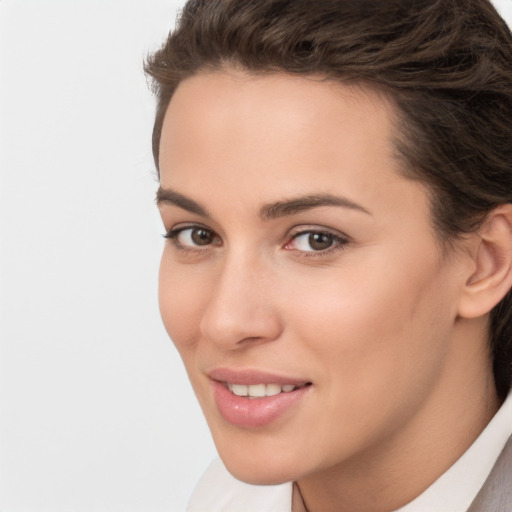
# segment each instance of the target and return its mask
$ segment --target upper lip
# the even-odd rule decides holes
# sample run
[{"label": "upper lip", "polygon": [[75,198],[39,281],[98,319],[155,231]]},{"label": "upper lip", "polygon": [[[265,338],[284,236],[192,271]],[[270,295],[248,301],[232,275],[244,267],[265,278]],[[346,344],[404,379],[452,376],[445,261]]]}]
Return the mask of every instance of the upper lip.
[{"label": "upper lip", "polygon": [[271,372],[251,369],[242,369],[216,368],[208,373],[209,378],[219,382],[226,382],[232,384],[241,384],[245,385],[258,384],[274,384],[283,385],[292,384],[298,386],[310,383],[307,379],[290,376],[280,375]]}]

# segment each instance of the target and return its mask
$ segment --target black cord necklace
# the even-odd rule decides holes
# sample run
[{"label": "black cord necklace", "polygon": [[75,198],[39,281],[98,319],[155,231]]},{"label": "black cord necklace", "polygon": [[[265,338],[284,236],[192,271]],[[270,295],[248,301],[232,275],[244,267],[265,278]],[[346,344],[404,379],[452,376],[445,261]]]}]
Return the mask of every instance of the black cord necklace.
[{"label": "black cord necklace", "polygon": [[310,512],[306,505],[302,494],[299,486],[297,482],[294,482],[294,487],[296,488],[298,496],[302,505],[302,511],[292,511],[295,512]]}]

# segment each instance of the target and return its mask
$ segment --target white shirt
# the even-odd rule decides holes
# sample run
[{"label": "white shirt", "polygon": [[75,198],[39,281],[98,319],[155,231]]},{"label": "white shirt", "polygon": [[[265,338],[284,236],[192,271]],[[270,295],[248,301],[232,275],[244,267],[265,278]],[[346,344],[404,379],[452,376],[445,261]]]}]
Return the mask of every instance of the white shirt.
[{"label": "white shirt", "polygon": [[[395,512],[430,512],[442,510],[448,512],[466,512],[490,473],[506,443],[512,434],[512,391],[502,406],[482,433],[456,463],[419,496],[407,505]],[[270,486],[255,486],[238,481],[227,471],[220,459],[216,459],[206,471],[193,493],[187,508],[187,512],[291,512],[292,494],[292,483]]]}]

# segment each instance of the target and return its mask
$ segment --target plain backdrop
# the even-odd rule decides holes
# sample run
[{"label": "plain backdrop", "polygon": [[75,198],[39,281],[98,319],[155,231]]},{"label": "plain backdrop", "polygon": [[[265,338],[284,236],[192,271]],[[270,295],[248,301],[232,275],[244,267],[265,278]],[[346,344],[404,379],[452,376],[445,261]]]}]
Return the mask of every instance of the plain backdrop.
[{"label": "plain backdrop", "polygon": [[150,145],[154,103],[141,68],[145,54],[159,46],[174,23],[179,2],[154,0],[4,0],[0,2],[0,509],[4,512],[182,512],[195,483],[216,452],[178,356],[162,326],[157,305],[157,277],[163,232],[154,203],[156,183]]},{"label": "plain backdrop", "polygon": [[[160,323],[157,300],[157,275],[163,232],[153,200],[157,184],[149,145],[155,105],[142,72],[143,57],[160,44],[173,24],[181,1],[165,0],[0,0],[0,511],[9,512],[181,512],[197,480],[216,452],[177,354]],[[512,22],[512,0],[495,2],[507,19]]]}]

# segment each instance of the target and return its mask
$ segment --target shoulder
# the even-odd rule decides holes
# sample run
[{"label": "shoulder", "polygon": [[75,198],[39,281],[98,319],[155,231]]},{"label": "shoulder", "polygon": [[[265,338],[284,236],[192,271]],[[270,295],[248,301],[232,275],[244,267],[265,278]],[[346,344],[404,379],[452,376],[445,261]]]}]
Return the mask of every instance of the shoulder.
[{"label": "shoulder", "polygon": [[291,512],[292,487],[291,483],[272,486],[255,486],[237,480],[229,473],[220,459],[215,459],[201,478],[192,495],[187,508],[187,512]]},{"label": "shoulder", "polygon": [[510,483],[512,472],[512,436],[511,436],[496,463],[485,483],[468,510],[468,512],[498,512],[508,510],[512,510],[512,487]]}]

